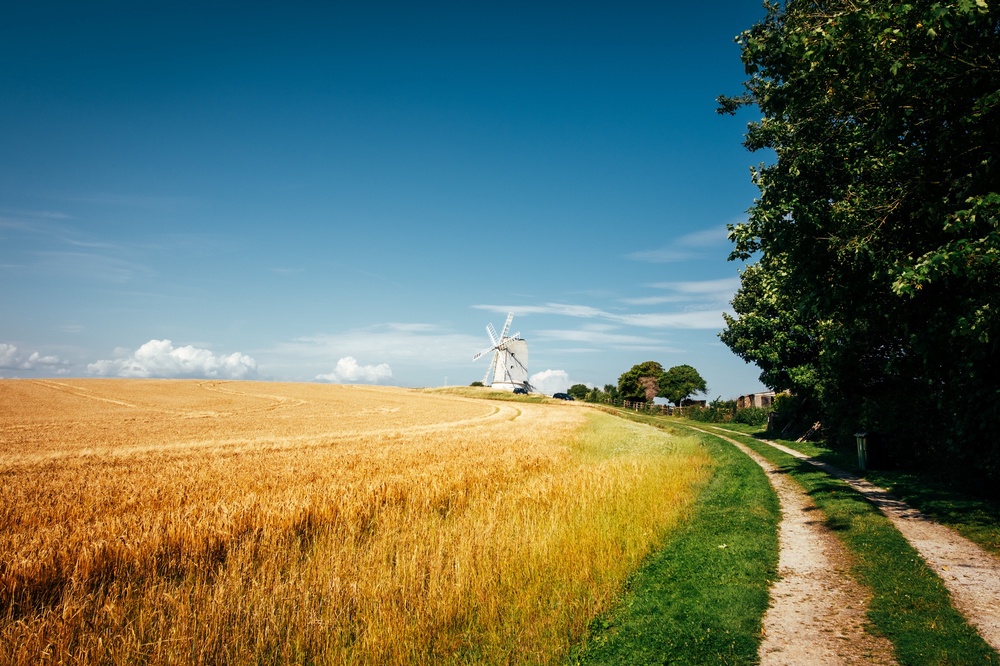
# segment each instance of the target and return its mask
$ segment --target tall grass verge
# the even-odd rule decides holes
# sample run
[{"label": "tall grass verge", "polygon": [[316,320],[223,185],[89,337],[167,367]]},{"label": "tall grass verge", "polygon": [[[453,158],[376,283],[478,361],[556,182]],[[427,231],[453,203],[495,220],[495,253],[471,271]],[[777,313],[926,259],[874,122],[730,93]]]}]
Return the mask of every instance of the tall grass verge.
[{"label": "tall grass verge", "polygon": [[[781,516],[777,500],[761,468],[735,448],[713,437],[694,433],[695,438],[715,463],[715,473],[702,490],[689,521],[667,537],[631,579],[625,592],[613,610],[594,621],[586,641],[573,656],[574,664],[757,664],[763,616],[768,606],[768,590],[776,575],[778,557],[777,526]],[[670,420],[621,412],[628,417],[663,425]]]}]

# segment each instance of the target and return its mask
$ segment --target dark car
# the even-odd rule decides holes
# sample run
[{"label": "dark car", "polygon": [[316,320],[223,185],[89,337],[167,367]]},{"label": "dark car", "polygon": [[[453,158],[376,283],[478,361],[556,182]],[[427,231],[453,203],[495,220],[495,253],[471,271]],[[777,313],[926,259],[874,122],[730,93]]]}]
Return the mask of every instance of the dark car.
[{"label": "dark car", "polygon": [[567,393],[556,393],[551,397],[558,399],[571,401],[575,399]]},{"label": "dark car", "polygon": [[513,389],[513,393],[516,394],[520,394],[527,395],[529,391],[525,388],[521,387],[517,387]]}]

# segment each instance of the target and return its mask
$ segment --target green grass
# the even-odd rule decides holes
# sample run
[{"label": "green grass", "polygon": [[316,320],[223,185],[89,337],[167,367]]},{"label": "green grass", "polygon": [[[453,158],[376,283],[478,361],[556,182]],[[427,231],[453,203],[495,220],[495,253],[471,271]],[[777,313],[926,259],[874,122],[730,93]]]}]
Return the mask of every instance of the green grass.
[{"label": "green grass", "polygon": [[[762,618],[768,604],[768,590],[777,573],[777,526],[780,516],[777,500],[760,468],[737,449],[713,437],[695,433],[716,464],[715,474],[703,489],[689,522],[671,534],[663,545],[630,580],[615,610],[593,621],[586,642],[572,653],[571,662],[581,664],[757,664]],[[663,418],[629,414],[630,418],[664,427]]]},{"label": "green grass", "polygon": [[[878,510],[848,485],[813,466],[765,444],[750,436],[731,433],[732,437],[744,443],[783,469],[802,485],[826,516],[827,524],[843,542],[855,558],[854,572],[860,582],[872,589],[873,597],[869,610],[869,618],[874,629],[892,640],[900,664],[930,665],[951,664],[1000,664],[1000,658],[951,605],[948,593],[941,581],[902,536]],[[795,444],[796,448],[810,454],[822,453],[816,445]],[[834,465],[842,462],[833,458]]]},{"label": "green grass", "polygon": [[[1000,502],[967,494],[958,489],[955,483],[936,478],[928,474],[911,471],[874,469],[862,470],[858,468],[856,451],[844,451],[828,448],[821,442],[798,442],[769,438],[775,441],[819,460],[833,465],[862,477],[875,484],[888,490],[896,497],[904,501],[937,522],[951,527],[970,540],[996,555],[1000,555]],[[739,428],[737,424],[723,424],[719,426],[732,431],[752,434],[758,438],[767,436],[758,428],[748,427]]]},{"label": "green grass", "polygon": [[539,393],[521,394],[515,394],[510,391],[496,390],[486,387],[456,386],[428,388],[418,390],[428,393],[452,395],[480,399],[513,402],[546,403],[544,402],[563,402]]}]

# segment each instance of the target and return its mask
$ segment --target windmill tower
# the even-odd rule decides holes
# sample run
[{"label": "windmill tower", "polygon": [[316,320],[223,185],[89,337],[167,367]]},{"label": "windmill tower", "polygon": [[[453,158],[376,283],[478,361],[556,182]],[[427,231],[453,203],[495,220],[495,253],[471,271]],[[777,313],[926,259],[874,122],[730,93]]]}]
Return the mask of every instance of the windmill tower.
[{"label": "windmill tower", "polygon": [[483,384],[498,389],[512,391],[516,388],[523,388],[530,391],[534,388],[528,383],[528,352],[527,343],[518,333],[508,336],[507,333],[514,315],[509,313],[501,334],[498,336],[491,322],[486,328],[492,346],[474,355],[473,362],[492,352],[492,360],[483,379]]}]

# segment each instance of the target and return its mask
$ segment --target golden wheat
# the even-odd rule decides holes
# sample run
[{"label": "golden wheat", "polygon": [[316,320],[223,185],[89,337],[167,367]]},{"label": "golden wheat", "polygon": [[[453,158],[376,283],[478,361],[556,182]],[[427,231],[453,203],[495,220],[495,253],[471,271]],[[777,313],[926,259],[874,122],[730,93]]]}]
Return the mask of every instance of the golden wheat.
[{"label": "golden wheat", "polygon": [[575,405],[488,401],[400,389],[297,384],[132,380],[0,381],[0,659],[10,663],[322,663],[397,664],[454,662],[497,663],[549,663],[561,659],[594,616],[608,607],[625,578],[690,506],[696,485],[708,475],[708,461],[694,444]]}]

